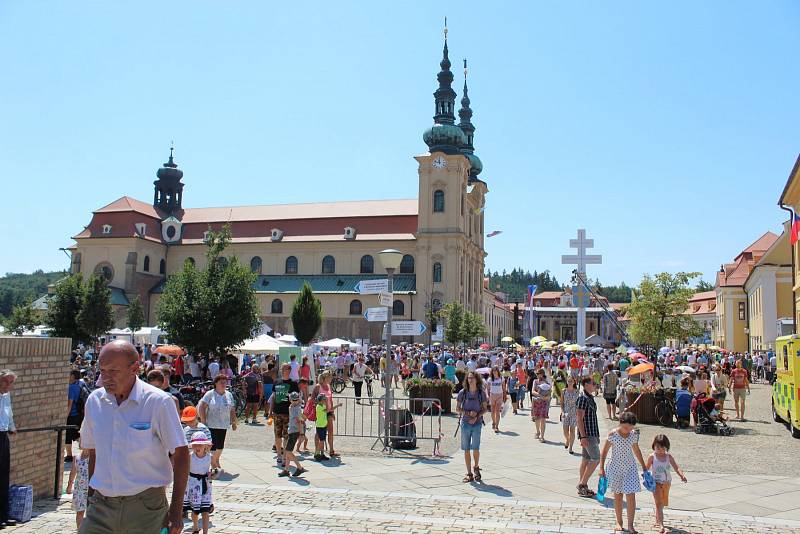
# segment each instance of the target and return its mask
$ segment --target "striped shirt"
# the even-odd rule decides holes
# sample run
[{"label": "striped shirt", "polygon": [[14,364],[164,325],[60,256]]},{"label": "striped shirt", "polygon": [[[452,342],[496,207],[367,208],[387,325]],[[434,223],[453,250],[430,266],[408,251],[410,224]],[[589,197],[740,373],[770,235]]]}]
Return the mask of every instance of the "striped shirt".
[{"label": "striped shirt", "polygon": [[597,409],[595,401],[593,397],[589,395],[588,396],[584,390],[579,397],[576,403],[576,409],[585,411],[583,419],[585,433],[579,437],[595,437],[599,438],[599,429],[596,411]]}]

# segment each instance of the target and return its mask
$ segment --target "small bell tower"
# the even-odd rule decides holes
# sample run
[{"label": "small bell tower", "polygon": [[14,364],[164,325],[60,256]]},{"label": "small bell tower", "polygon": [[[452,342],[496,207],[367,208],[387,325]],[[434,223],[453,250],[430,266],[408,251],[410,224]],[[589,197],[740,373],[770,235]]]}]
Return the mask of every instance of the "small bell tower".
[{"label": "small bell tower", "polygon": [[157,172],[157,179],[154,183],[154,207],[158,208],[167,213],[171,214],[182,209],[182,192],[184,185],[181,181],[183,173],[174,162],[173,152],[175,147],[171,147],[169,159]]}]

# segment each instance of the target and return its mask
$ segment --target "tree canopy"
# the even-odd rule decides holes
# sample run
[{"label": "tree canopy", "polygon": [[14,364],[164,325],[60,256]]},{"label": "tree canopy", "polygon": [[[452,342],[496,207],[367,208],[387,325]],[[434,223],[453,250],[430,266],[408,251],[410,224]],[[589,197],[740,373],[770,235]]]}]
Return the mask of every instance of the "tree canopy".
[{"label": "tree canopy", "polygon": [[65,271],[44,272],[41,269],[29,274],[17,273],[8,273],[0,278],[0,316],[9,317],[15,306],[22,306],[35,299],[47,293],[48,285],[70,275]]},{"label": "tree canopy", "polygon": [[134,332],[140,329],[144,326],[144,314],[142,304],[138,295],[130,300],[127,312],[127,327]]},{"label": "tree canopy", "polygon": [[689,282],[701,274],[696,272],[680,272],[673,274],[664,272],[653,276],[645,275],[636,291],[636,298],[627,306],[628,314],[631,318],[631,325],[628,330],[634,342],[660,348],[667,339],[684,340],[689,337],[700,335],[703,329],[689,316],[685,313],[688,308],[689,302],[695,291],[689,286]]},{"label": "tree canopy", "polygon": [[207,261],[205,269],[198,269],[190,262],[184,263],[183,270],[168,278],[164,291],[157,305],[157,314],[160,326],[167,332],[171,341],[186,348],[191,352],[207,354],[214,353],[219,355],[249,338],[259,325],[259,309],[253,286],[255,275],[248,266],[241,264],[235,256],[223,261],[222,253],[231,241],[231,229],[227,226],[218,232],[209,230],[206,254]]},{"label": "tree canopy", "polygon": [[83,341],[88,341],[89,337],[81,325],[78,319],[84,300],[84,287],[82,275],[78,273],[69,276],[56,283],[53,294],[48,301],[48,309],[45,319],[45,324],[51,328],[50,336],[55,337],[64,337],[71,338],[73,346]]},{"label": "tree canopy", "polygon": [[22,335],[25,330],[32,330],[37,324],[37,319],[35,311],[30,302],[20,306],[15,306],[12,311],[11,315],[5,323],[6,328],[14,335]]},{"label": "tree canopy", "polygon": [[314,338],[321,327],[322,319],[322,307],[321,303],[313,294],[312,288],[308,283],[304,283],[303,287],[293,305],[291,316],[294,331],[294,335],[302,345],[308,345]]},{"label": "tree canopy", "polygon": [[78,322],[82,331],[87,335],[90,341],[94,342],[114,326],[114,313],[110,302],[111,292],[105,279],[98,274],[92,274],[86,284],[83,293],[83,298],[78,316]]}]

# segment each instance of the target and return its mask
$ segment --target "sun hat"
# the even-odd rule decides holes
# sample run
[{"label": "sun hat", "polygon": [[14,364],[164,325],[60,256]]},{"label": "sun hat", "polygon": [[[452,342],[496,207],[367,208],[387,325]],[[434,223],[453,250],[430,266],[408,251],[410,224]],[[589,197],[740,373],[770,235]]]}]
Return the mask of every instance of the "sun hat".
[{"label": "sun hat", "polygon": [[295,391],[296,392],[291,392],[289,395],[289,400],[291,401],[295,401],[300,400],[300,393]]},{"label": "sun hat", "polygon": [[180,420],[183,422],[189,422],[195,420],[197,417],[197,408],[193,406],[187,406],[182,410]]},{"label": "sun hat", "polygon": [[453,364],[454,362],[455,361],[451,358],[450,357],[447,361],[447,364]]},{"label": "sun hat", "polygon": [[193,433],[190,441],[190,445],[208,445],[212,444],[211,440],[206,436],[204,432],[199,431],[194,433]]}]

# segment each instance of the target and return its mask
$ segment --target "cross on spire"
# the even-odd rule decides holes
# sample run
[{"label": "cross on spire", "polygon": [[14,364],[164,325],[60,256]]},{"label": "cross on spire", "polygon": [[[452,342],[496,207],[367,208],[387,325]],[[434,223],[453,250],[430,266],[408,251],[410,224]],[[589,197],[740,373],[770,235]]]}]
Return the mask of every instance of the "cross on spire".
[{"label": "cross on spire", "polygon": [[593,255],[587,254],[587,248],[594,248],[594,240],[586,238],[586,229],[577,229],[577,239],[570,239],[570,248],[577,249],[577,254],[567,255],[562,255],[562,264],[572,264],[577,266],[577,271],[585,275],[586,269],[586,265],[591,264],[602,264],[602,255]]}]

